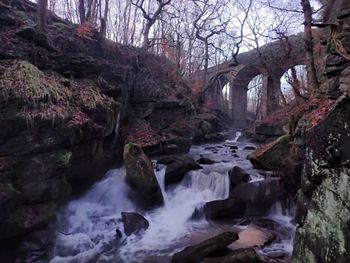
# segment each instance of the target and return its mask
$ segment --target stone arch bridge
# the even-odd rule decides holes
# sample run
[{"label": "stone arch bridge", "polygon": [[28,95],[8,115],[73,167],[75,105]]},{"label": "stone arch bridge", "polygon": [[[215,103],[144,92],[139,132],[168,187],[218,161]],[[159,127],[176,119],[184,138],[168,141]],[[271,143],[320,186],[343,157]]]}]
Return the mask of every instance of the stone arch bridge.
[{"label": "stone arch bridge", "polygon": [[[262,117],[266,117],[274,112],[278,106],[281,93],[281,78],[285,72],[293,66],[305,64],[305,50],[302,35],[290,36],[283,40],[279,40],[267,44],[257,49],[237,55],[236,60],[231,60],[217,66],[209,68],[207,72],[207,80],[209,84],[204,92],[205,97],[212,97],[216,108],[222,108],[223,96],[222,90],[225,85],[230,84],[230,96],[229,101],[230,105],[230,114],[236,127],[245,127],[247,120],[247,97],[248,85],[253,78],[259,75],[263,75],[263,84],[260,108]],[[197,77],[204,75],[199,72]]]}]

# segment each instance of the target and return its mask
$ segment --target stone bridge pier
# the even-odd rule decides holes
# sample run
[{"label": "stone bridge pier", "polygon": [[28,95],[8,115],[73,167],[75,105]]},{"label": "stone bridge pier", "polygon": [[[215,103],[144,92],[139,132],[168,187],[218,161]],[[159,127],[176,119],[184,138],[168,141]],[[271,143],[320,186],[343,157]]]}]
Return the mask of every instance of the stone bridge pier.
[{"label": "stone bridge pier", "polygon": [[250,71],[253,75],[245,75],[243,79],[241,75],[241,77],[237,77],[230,81],[230,92],[231,96],[230,101],[231,105],[231,115],[234,125],[238,128],[244,128],[247,126],[248,112],[247,107],[248,97],[247,95],[249,82],[256,76],[261,74],[263,77],[263,84],[261,93],[260,112],[259,118],[264,118],[272,114],[278,108],[280,95],[281,91],[281,79],[283,72],[278,71],[262,72],[254,71],[256,72]]}]

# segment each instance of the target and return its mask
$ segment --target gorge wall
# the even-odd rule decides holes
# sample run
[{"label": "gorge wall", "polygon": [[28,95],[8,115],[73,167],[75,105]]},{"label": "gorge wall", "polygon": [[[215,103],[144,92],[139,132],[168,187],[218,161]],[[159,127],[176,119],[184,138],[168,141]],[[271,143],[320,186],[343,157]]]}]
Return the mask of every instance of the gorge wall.
[{"label": "gorge wall", "polygon": [[[0,242],[7,245],[10,240],[15,242],[30,233],[39,244],[48,234],[35,235],[39,230],[55,220],[55,213],[61,204],[70,197],[71,192],[76,193],[84,189],[121,160],[122,147],[125,142],[132,141],[141,145],[144,151],[149,154],[176,153],[188,151],[195,133],[190,121],[197,109],[193,106],[190,85],[182,78],[177,76],[175,66],[164,57],[157,57],[140,49],[121,45],[99,37],[98,32],[91,28],[80,27],[61,19],[53,14],[48,14],[48,29],[46,35],[36,30],[36,5],[28,1],[14,0],[0,2],[0,203]],[[202,122],[201,117],[194,122],[200,126]]]},{"label": "gorge wall", "polygon": [[334,2],[327,23],[333,25],[325,30],[326,60],[325,78],[321,81],[321,89],[320,100],[310,104],[308,110],[297,123],[295,131],[297,144],[304,150],[304,168],[302,176],[301,187],[298,193],[297,220],[298,225],[294,245],[293,262],[313,262],[317,263],[330,262],[350,262],[350,256],[350,156],[350,62],[349,58],[350,48],[350,2],[343,0]]}]

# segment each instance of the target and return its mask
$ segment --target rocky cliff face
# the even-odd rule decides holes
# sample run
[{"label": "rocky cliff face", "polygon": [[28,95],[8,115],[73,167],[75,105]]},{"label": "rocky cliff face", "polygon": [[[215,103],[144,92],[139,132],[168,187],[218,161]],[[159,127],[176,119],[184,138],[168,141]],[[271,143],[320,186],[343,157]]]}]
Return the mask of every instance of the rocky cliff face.
[{"label": "rocky cliff face", "polygon": [[188,84],[175,74],[175,67],[164,58],[154,56],[136,48],[122,46],[104,39],[100,39],[94,31],[84,30],[59,18],[53,14],[48,15],[48,33],[44,35],[36,30],[36,5],[24,0],[5,0],[0,2],[0,197],[0,241],[15,239],[41,228],[53,220],[57,207],[70,196],[71,190],[76,191],[83,185],[90,183],[120,160],[121,147],[128,141],[139,143],[146,153],[183,152],[188,150],[192,141],[192,128],[188,122],[194,110],[191,99],[191,94]]},{"label": "rocky cliff face", "polygon": [[293,262],[317,263],[328,262],[350,262],[350,146],[350,72],[349,59],[345,58],[350,52],[350,5],[348,1],[335,1],[329,22],[337,25],[336,31],[325,30],[328,38],[327,47],[326,68],[325,73],[327,78],[322,81],[321,89],[324,93],[323,97],[328,99],[304,115],[298,122],[296,133],[299,146],[305,150],[305,161],[304,170],[302,175],[301,188],[298,193],[297,220],[298,225],[294,245]]}]

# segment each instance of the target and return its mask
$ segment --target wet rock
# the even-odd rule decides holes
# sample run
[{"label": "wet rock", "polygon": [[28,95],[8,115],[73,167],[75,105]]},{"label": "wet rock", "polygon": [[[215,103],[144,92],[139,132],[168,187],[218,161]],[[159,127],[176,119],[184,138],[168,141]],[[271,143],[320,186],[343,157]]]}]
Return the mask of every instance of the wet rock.
[{"label": "wet rock", "polygon": [[42,204],[27,206],[22,206],[20,207],[4,220],[0,224],[0,240],[17,237],[30,232],[36,229],[43,227],[55,218],[55,214],[56,206],[54,203],[45,203],[47,204]]},{"label": "wet rock", "polygon": [[245,248],[241,249],[238,249],[232,252],[228,255],[223,257],[213,258],[208,258],[203,261],[203,263],[264,263],[267,261],[264,261],[262,257],[261,258],[254,249],[250,248]]},{"label": "wet rock", "polygon": [[205,157],[202,157],[196,161],[200,164],[209,165],[214,163],[216,162],[210,159]]},{"label": "wet rock", "polygon": [[256,150],[256,147],[254,146],[246,146],[245,145],[244,150]]},{"label": "wet rock", "polygon": [[239,149],[238,146],[232,145],[234,146],[230,146],[228,147],[232,150],[238,150]]},{"label": "wet rock", "polygon": [[244,248],[260,248],[274,240],[275,236],[272,232],[267,229],[262,228],[257,226],[253,224],[252,224],[238,234],[240,239],[236,241],[229,246],[229,247],[233,249]]},{"label": "wet rock", "polygon": [[92,249],[94,248],[95,244],[87,234],[83,233],[76,233],[75,232],[73,240],[71,236],[72,235],[59,234],[57,238],[56,245],[56,249],[58,256],[63,257],[65,257],[74,256],[87,250]]},{"label": "wet rock", "polygon": [[230,181],[230,191],[231,191],[237,186],[242,183],[246,183],[249,181],[250,177],[248,173],[238,166],[234,166],[228,173]]},{"label": "wet rock", "polygon": [[186,173],[191,170],[203,168],[202,167],[190,157],[185,155],[183,156],[176,156],[168,157],[160,159],[157,163],[162,164],[168,165],[166,169],[165,176],[165,185],[168,186],[172,184],[178,183],[182,181]]},{"label": "wet rock", "polygon": [[204,241],[196,245],[190,246],[179,252],[173,255],[171,262],[174,263],[195,263],[199,262],[208,255],[218,250],[226,248],[230,244],[238,239],[238,235],[233,232],[225,232],[214,237]]},{"label": "wet rock", "polygon": [[230,194],[229,199],[212,201],[205,204],[204,208],[204,212],[207,218],[215,219],[236,218],[242,218],[245,216],[258,216],[266,214],[274,203],[279,200],[285,193],[281,186],[276,178],[271,178],[256,182],[243,183],[238,185]]},{"label": "wet rock", "polygon": [[141,215],[137,213],[129,212],[123,212],[121,213],[122,219],[122,221],[124,225],[124,231],[127,236],[129,236],[132,234],[138,234],[140,231],[148,229],[149,225],[149,222]]},{"label": "wet rock", "polygon": [[56,230],[55,232],[54,224],[50,224],[48,227],[34,231],[29,234],[22,239],[19,249],[16,252],[16,262],[49,262],[53,255],[53,249],[55,238]]},{"label": "wet rock", "polygon": [[137,144],[129,143],[124,148],[124,161],[126,169],[126,181],[134,192],[136,198],[136,202],[139,202],[139,204],[147,206],[152,206],[159,205],[163,204],[163,198],[160,187],[154,173],[153,167],[149,158],[145,155],[141,149]]}]

